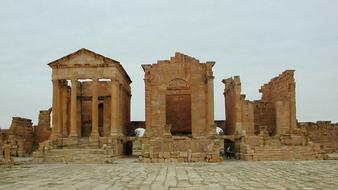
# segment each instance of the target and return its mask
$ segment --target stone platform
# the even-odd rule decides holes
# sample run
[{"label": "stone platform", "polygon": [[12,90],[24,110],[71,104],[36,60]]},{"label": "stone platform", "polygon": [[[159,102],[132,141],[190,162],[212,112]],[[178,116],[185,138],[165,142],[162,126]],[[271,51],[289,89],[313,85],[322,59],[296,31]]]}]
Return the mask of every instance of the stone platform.
[{"label": "stone platform", "polygon": [[21,165],[8,168],[0,168],[0,190],[15,189],[19,190],[28,189],[98,189],[130,190],[133,189],[147,190],[154,189],[168,190],[194,189],[205,190],[210,189],[214,190],[229,189],[233,190],[268,189],[312,190],[317,189],[326,190],[337,189],[338,183],[338,161],[333,160],[327,161],[281,161],[259,162],[229,161],[218,163],[206,163],[150,164],[134,163],[129,160],[118,160],[116,164],[97,164],[50,164],[28,165]]}]

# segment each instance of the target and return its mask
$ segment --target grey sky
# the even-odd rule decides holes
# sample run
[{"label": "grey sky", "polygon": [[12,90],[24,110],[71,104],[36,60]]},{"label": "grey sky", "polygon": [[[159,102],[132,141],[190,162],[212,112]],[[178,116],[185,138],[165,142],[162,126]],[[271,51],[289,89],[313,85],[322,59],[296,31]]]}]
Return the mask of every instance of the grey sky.
[{"label": "grey sky", "polygon": [[0,6],[0,127],[8,129],[12,116],[31,117],[36,124],[39,110],[51,107],[51,71],[47,63],[73,52],[83,47],[120,61],[132,79],[132,120],[144,120],[144,94],[143,71],[140,64],[154,63],[159,59],[168,59],[177,51],[193,56],[202,61],[217,61],[214,68],[215,80],[215,119],[224,119],[224,104],[222,79],[237,75],[241,76],[243,92],[251,100],[260,98],[258,91],[261,85],[286,69],[295,69],[297,86],[297,118],[301,121],[329,120],[338,121],[338,20],[338,1],[330,0],[253,0],[241,1],[237,0],[227,1],[194,0],[188,1],[175,0],[131,1],[73,0],[57,1],[33,0],[28,1],[2,0]]}]

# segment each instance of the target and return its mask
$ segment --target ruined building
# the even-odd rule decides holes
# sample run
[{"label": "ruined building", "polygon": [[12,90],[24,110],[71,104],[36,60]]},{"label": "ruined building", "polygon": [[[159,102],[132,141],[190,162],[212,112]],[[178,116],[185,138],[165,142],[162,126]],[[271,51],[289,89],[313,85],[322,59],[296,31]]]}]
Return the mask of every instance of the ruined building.
[{"label": "ruined building", "polygon": [[219,153],[223,146],[223,142],[216,137],[214,122],[214,78],[212,70],[215,62],[200,63],[197,59],[177,52],[174,57],[169,60],[158,61],[156,64],[142,65],[145,73],[144,77],[145,87],[146,132],[142,140],[142,161],[146,162],[197,161],[221,161]]},{"label": "ruined building", "polygon": [[[130,106],[131,94],[130,85],[131,81],[128,75],[118,61],[103,56],[86,49],[81,49],[76,52],[61,58],[48,64],[52,69],[53,94],[52,117],[52,130],[48,142],[45,142],[41,147],[47,146],[54,149],[64,149],[65,151],[59,154],[66,153],[67,148],[100,148],[104,145],[114,151],[113,155],[118,155],[123,154],[123,146],[129,131],[130,121]],[[36,157],[40,157],[42,162],[48,155],[37,154]]]},{"label": "ruined building", "polygon": [[[238,158],[244,160],[294,160],[327,159],[327,153],[338,151],[338,125],[328,121],[312,122],[296,122],[296,88],[293,70],[287,70],[261,87],[262,96],[260,100],[250,101],[241,92],[241,83],[239,75],[224,80],[225,121],[214,121],[214,84],[213,67],[215,62],[202,63],[195,58],[179,53],[167,60],[158,61],[154,64],[141,65],[144,71],[145,93],[145,121],[130,122],[131,80],[121,64],[117,61],[85,49],[81,49],[73,53],[48,64],[52,70],[52,108],[40,111],[38,125],[33,126],[30,119],[14,117],[9,130],[0,130],[0,152],[4,153],[3,146],[7,147],[7,154],[9,149],[12,156],[30,156],[34,150],[34,161],[38,163],[110,163],[117,157],[121,155],[130,155],[134,149],[142,162],[217,162],[222,160],[222,153],[228,146]],[[143,137],[135,137],[133,131],[137,128],[145,128],[145,133]],[[223,129],[224,135],[216,135],[216,126]]]},{"label": "ruined building", "polygon": [[260,90],[262,94],[262,99],[255,101],[250,101],[245,99],[245,95],[241,95],[241,84],[239,76],[223,80],[225,87],[224,91],[226,119],[225,134],[234,138],[234,149],[239,154],[241,159],[248,160],[274,160],[317,159],[324,159],[319,144],[309,143],[307,132],[297,126],[296,113],[295,88],[294,71],[288,70],[277,77],[273,78],[270,82],[262,86]]}]

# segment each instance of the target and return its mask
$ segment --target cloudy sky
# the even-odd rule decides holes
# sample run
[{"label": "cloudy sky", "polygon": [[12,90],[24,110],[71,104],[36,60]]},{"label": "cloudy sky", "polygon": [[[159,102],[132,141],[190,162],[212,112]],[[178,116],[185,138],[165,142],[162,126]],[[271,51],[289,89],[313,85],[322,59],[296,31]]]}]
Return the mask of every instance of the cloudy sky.
[{"label": "cloudy sky", "polygon": [[51,71],[47,64],[52,61],[84,47],[121,62],[133,81],[132,86],[132,120],[144,120],[144,89],[142,64],[154,63],[159,59],[167,59],[177,51],[190,55],[202,61],[217,61],[214,68],[215,80],[215,119],[224,119],[224,99],[222,94],[224,87],[220,80],[240,74],[242,82],[242,91],[251,100],[260,98],[259,87],[286,69],[296,69],[297,93],[297,118],[301,121],[331,120],[338,123],[338,1],[330,0],[242,0],[202,0],[164,0],[143,1],[73,0],[56,1],[36,0],[25,1],[13,0],[1,0],[0,7],[0,127],[8,129],[12,116],[29,117],[37,124],[39,110],[48,109],[51,105]]}]

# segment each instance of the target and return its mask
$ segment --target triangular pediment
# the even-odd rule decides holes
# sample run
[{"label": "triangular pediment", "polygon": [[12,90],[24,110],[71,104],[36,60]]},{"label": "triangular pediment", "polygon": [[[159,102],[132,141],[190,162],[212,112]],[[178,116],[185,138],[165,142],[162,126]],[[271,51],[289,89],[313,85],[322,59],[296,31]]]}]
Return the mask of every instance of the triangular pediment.
[{"label": "triangular pediment", "polygon": [[48,64],[49,66],[53,68],[61,66],[64,67],[76,67],[91,66],[89,67],[96,66],[108,66],[114,64],[119,64],[119,62],[110,58],[104,56],[84,48],[82,48],[82,49],[56,60]]}]

